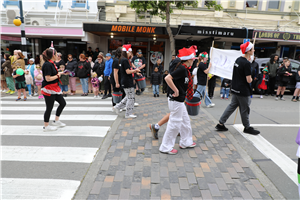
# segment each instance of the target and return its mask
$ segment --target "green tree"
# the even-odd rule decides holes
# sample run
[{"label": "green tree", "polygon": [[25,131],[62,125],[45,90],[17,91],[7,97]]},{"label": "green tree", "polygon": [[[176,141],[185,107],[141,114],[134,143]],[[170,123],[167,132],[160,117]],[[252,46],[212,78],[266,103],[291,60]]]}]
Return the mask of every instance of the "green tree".
[{"label": "green tree", "polygon": [[[172,31],[171,32],[170,21],[170,16],[172,12],[173,14],[173,7],[179,9],[184,10],[185,6],[191,6],[196,9],[198,5],[198,1],[163,1],[157,0],[147,1],[143,1],[133,0],[135,1],[131,1],[130,6],[131,8],[135,9],[136,13],[139,14],[142,12],[147,12],[154,16],[159,16],[162,20],[166,20],[166,28],[170,39],[170,43],[171,55],[175,55],[175,42]],[[208,9],[213,8],[218,11],[222,10],[224,8],[219,4],[218,4],[214,1],[208,0],[210,1],[205,1],[205,5]]]}]

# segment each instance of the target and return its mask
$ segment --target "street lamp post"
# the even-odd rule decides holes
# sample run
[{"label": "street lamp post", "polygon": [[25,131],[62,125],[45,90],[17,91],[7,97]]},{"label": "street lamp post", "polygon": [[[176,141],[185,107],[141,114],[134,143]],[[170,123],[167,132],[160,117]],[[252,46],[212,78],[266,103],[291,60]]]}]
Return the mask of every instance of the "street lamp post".
[{"label": "street lamp post", "polygon": [[23,13],[22,0],[19,0],[20,17],[21,23],[21,50],[23,54],[25,57],[25,63],[28,63],[26,62],[27,60],[27,48],[26,44],[27,45],[25,33],[25,25]]}]

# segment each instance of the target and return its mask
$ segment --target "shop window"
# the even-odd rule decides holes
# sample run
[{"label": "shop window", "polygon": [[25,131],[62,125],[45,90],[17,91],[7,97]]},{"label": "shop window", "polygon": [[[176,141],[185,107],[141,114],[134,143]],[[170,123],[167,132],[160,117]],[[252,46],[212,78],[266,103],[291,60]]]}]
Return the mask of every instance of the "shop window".
[{"label": "shop window", "polygon": [[258,1],[246,1],[246,8],[257,8],[258,4]]},{"label": "shop window", "polygon": [[88,4],[88,0],[72,0],[72,6],[70,7],[75,8],[85,8],[89,10],[90,6]]},{"label": "shop window", "polygon": [[268,10],[279,10],[280,6],[280,1],[278,0],[271,0],[273,1],[269,1],[268,4]]},{"label": "shop window", "polygon": [[19,1],[17,0],[6,0],[3,2],[3,6],[5,9],[7,5],[12,6],[18,6],[19,8]]},{"label": "shop window", "polygon": [[62,9],[61,0],[46,0],[45,3],[44,7],[46,8],[44,9],[48,9],[48,7],[59,7],[57,8]]}]

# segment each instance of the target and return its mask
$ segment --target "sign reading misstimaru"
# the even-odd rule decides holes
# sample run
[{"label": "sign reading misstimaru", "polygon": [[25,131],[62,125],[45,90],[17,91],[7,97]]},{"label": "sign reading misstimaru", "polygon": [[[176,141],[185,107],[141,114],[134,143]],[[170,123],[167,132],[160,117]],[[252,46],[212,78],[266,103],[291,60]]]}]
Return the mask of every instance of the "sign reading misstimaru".
[{"label": "sign reading misstimaru", "polygon": [[275,41],[296,41],[300,42],[300,33],[282,32],[272,31],[253,31],[253,39],[254,37],[256,32],[257,32],[257,36],[256,39],[270,40]]}]

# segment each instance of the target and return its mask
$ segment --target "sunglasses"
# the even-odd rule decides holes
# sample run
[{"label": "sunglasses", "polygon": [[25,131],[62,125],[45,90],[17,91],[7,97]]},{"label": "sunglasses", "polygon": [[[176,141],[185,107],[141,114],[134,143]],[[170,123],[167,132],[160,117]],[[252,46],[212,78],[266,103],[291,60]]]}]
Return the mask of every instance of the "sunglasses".
[{"label": "sunglasses", "polygon": [[70,56],[68,59],[72,59]]}]

